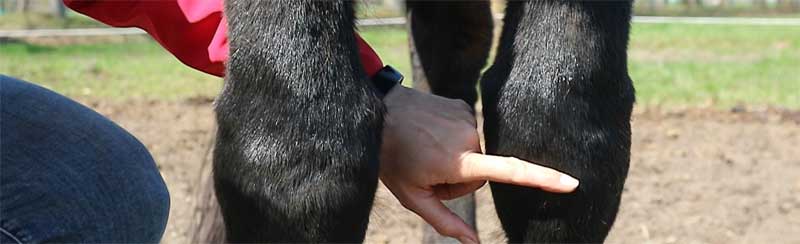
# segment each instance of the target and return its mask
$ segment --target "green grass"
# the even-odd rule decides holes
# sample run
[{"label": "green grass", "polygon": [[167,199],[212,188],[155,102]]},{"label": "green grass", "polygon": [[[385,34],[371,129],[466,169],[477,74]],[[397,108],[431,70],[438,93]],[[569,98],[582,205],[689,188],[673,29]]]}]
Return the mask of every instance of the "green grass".
[{"label": "green grass", "polygon": [[83,15],[68,11],[65,19],[60,19],[53,16],[54,15],[39,13],[29,13],[25,14],[17,13],[7,13],[0,16],[0,30],[5,29],[34,29],[57,28],[82,28],[105,27],[108,26]]},{"label": "green grass", "polygon": [[384,64],[390,65],[405,75],[404,85],[411,87],[412,77],[408,45],[408,38],[404,28],[390,27],[372,27],[370,28],[362,28],[359,32],[363,39],[369,43],[380,57]]},{"label": "green grass", "polygon": [[222,84],[221,79],[192,69],[184,65],[154,42],[147,39],[142,39],[126,43],[90,44],[55,46],[43,46],[24,43],[0,43],[0,73],[37,83],[69,96],[80,96],[116,99],[140,98],[157,99],[180,99],[197,96],[216,96]]},{"label": "green grass", "polygon": [[[800,27],[734,26],[663,24],[636,24],[632,31],[629,55],[629,71],[637,90],[637,100],[640,105],[700,105],[712,101],[715,105],[724,107],[736,104],[771,105],[800,108]],[[123,44],[109,44],[42,46],[23,43],[0,43],[0,73],[19,77],[39,83],[71,96],[87,96],[120,99],[143,97],[157,99],[180,99],[195,96],[214,96],[221,85],[220,79],[191,69],[182,64],[153,42],[138,40]],[[407,76],[406,84],[410,84],[410,70],[407,37],[403,28],[363,28],[360,33],[377,51],[385,63],[393,65]]]},{"label": "green grass", "polygon": [[[637,100],[640,105],[704,105],[710,102],[717,106],[726,107],[738,104],[773,105],[800,108],[800,27],[694,25],[671,24],[635,24],[632,30],[629,54],[629,71],[637,90]],[[385,62],[394,65],[405,74],[410,74],[406,32],[397,28],[374,28],[362,30],[362,35],[374,47]]]},{"label": "green grass", "polygon": [[764,104],[779,105],[796,108],[800,107],[800,27],[732,26],[719,26],[711,25],[701,26],[666,24],[649,25],[642,24],[634,26],[631,37],[629,57],[629,71],[635,82],[639,104],[693,104],[704,103],[710,100],[721,106],[728,106],[739,103],[748,104]]}]

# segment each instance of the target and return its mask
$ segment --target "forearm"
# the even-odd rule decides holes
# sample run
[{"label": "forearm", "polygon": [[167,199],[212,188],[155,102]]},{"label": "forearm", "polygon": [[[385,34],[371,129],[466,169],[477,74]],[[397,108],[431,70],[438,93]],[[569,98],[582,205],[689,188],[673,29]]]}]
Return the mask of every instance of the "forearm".
[{"label": "forearm", "polygon": [[227,42],[225,34],[225,23],[221,12],[222,1],[204,1],[188,2],[191,4],[179,4],[177,0],[165,1],[103,0],[64,0],[65,5],[74,10],[114,27],[137,27],[143,29],[149,34],[160,44],[186,65],[203,72],[222,77],[224,69],[224,62],[227,57]]}]

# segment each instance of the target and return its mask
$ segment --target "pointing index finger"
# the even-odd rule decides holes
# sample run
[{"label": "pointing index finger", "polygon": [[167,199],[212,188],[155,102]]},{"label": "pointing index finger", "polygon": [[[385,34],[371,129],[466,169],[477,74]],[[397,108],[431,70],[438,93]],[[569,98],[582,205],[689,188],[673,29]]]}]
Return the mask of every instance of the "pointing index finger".
[{"label": "pointing index finger", "polygon": [[555,170],[511,157],[506,157],[487,155],[471,152],[462,157],[461,168],[459,177],[465,181],[486,180],[523,186],[538,188],[546,191],[560,193],[572,192],[579,184],[578,180],[568,175]]}]

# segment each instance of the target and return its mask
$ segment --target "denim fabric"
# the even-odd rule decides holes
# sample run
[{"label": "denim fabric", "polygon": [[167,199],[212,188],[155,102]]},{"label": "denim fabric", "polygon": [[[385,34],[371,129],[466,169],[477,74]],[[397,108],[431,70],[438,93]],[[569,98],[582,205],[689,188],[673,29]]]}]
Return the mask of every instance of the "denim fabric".
[{"label": "denim fabric", "polygon": [[74,243],[152,243],[160,240],[167,222],[169,206],[169,195],[164,182],[150,154],[138,140],[111,121],[96,112],[65,97],[33,84],[0,75],[0,243],[11,243],[65,242]]}]

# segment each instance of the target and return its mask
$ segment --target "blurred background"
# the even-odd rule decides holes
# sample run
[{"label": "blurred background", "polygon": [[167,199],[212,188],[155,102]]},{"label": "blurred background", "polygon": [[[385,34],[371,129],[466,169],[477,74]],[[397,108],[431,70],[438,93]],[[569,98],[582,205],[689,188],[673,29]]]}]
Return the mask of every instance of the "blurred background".
[{"label": "blurred background", "polygon": [[[619,217],[609,238],[609,243],[800,243],[800,126],[800,0],[636,0],[628,54],[629,70],[637,91],[637,101],[633,121],[633,147],[630,172]],[[151,150],[172,193],[172,210],[164,243],[186,243],[202,164],[207,162],[214,129],[212,102],[222,84],[221,79],[194,70],[182,64],[142,32],[129,29],[113,29],[63,7],[60,0],[0,0],[0,73],[39,84],[79,101],[116,121],[142,141]],[[403,2],[394,0],[363,0],[358,6],[358,16],[363,20],[359,32],[387,64],[391,64],[406,75],[406,86],[412,84]],[[374,210],[367,243],[415,243],[421,240],[423,221],[402,208],[386,190],[380,190]],[[504,240],[496,218],[488,189],[478,191],[478,226],[483,240],[492,243]],[[492,0],[494,12],[502,14],[505,2]],[[499,18],[495,23],[498,29],[503,23]]]}]

